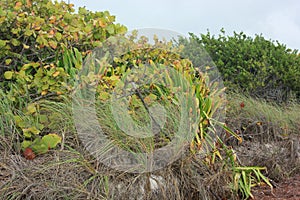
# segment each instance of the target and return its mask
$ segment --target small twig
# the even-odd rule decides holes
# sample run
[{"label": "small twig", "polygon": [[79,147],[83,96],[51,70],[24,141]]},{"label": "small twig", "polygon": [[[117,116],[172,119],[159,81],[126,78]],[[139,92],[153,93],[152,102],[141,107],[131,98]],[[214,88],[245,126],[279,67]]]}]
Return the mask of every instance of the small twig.
[{"label": "small twig", "polygon": [[36,97],[36,98],[31,101],[34,102],[35,102],[48,97],[54,96],[58,96],[57,93],[53,92],[47,94],[46,95],[42,95],[38,97]]},{"label": "small twig", "polygon": [[[136,86],[134,82],[131,82],[131,85],[132,83],[134,89],[135,89],[137,95],[142,102],[142,103],[150,117],[153,121],[154,123],[154,127],[158,127],[160,132],[161,130],[161,128],[159,124],[154,118],[151,114],[149,109],[144,100],[140,91]],[[165,137],[169,139],[170,139],[168,135],[165,133],[164,132]]]}]

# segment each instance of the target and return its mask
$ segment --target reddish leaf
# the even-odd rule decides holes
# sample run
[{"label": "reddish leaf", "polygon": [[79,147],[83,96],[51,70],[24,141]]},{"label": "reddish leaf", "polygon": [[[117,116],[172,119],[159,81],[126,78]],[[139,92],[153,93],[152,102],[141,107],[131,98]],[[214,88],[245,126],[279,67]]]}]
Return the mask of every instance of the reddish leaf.
[{"label": "reddish leaf", "polygon": [[32,149],[28,147],[23,151],[23,153],[24,157],[28,160],[33,160],[36,156]]},{"label": "reddish leaf", "polygon": [[244,102],[241,102],[240,105],[241,108],[244,108],[245,106]]}]

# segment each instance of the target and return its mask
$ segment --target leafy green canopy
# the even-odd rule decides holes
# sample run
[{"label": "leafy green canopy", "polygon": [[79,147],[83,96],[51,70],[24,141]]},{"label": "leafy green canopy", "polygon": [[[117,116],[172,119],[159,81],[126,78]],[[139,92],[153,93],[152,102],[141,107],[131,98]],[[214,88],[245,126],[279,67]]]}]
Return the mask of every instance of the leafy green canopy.
[{"label": "leafy green canopy", "polygon": [[[95,47],[112,35],[120,34],[124,34],[127,30],[125,26],[119,24],[115,24],[115,17],[110,15],[108,11],[100,12],[91,12],[81,7],[76,14],[73,5],[62,2],[43,0],[22,0],[18,1],[8,0],[0,0],[0,79],[2,87],[10,93],[10,97],[12,101],[16,101],[15,96],[27,96],[35,97],[52,93],[63,93],[67,90],[65,83],[69,76],[71,69],[65,68],[63,62],[63,52],[67,49],[77,48],[79,53],[84,56]],[[74,67],[80,68],[80,64]]]},{"label": "leafy green canopy", "polygon": [[184,45],[183,53],[182,54],[194,61],[193,65],[198,66],[197,60],[202,60],[197,55],[204,55],[199,52],[202,46],[207,51],[218,68],[223,77],[226,86],[231,90],[237,90],[252,94],[257,94],[257,92],[270,87],[274,88],[283,87],[295,93],[299,96],[300,86],[300,57],[296,49],[293,51],[277,41],[276,43],[265,39],[262,35],[256,35],[253,39],[242,32],[237,34],[235,31],[233,36],[225,36],[224,30],[221,30],[221,34],[216,37],[208,32],[207,34],[203,34],[199,37],[191,33],[189,39],[180,38],[179,44]]}]

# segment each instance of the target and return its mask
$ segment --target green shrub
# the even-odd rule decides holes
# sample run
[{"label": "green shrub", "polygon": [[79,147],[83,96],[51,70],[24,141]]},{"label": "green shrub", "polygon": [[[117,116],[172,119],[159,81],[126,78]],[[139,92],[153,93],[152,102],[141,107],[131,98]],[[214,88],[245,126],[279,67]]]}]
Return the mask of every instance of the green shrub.
[{"label": "green shrub", "polygon": [[[75,96],[86,104],[86,100],[90,100],[90,94],[94,93],[99,106],[104,110],[108,103],[106,101],[112,98],[116,98],[115,95],[119,96],[128,95],[123,97],[129,99],[128,110],[118,110],[122,116],[145,122],[144,126],[150,121],[149,116],[148,109],[158,103],[170,110],[176,110],[182,115],[187,114],[185,109],[191,109],[190,113],[191,117],[198,116],[198,119],[192,118],[193,126],[195,140],[195,144],[201,146],[202,142],[206,140],[206,134],[208,130],[208,123],[214,124],[212,117],[214,113],[223,101],[217,97],[216,91],[211,92],[206,84],[204,75],[200,78],[196,70],[188,59],[182,59],[179,53],[179,49],[173,48],[172,44],[156,40],[154,45],[149,44],[146,38],[142,37],[135,42],[136,36],[134,33],[133,36],[128,38],[112,38],[108,39],[110,49],[109,53],[105,51],[106,45],[94,53],[97,55],[104,55],[105,59],[99,58],[99,63],[94,65],[85,65],[80,75],[78,89]],[[105,112],[105,116],[101,121],[112,129],[107,131],[111,133],[120,131],[111,123],[113,116],[110,116],[109,112]],[[131,94],[127,90],[126,83],[134,81],[139,87],[139,94],[136,91]],[[177,123],[169,122],[174,125],[167,127],[171,130],[163,130],[174,135],[178,128],[174,127]],[[174,118],[176,112],[174,111],[169,118],[170,120],[181,121]],[[86,108],[82,108],[85,110],[80,111],[81,116],[85,112]],[[120,104],[118,101],[114,107]],[[85,125],[90,126],[88,121]],[[92,53],[90,58],[94,58]],[[112,133],[111,137],[116,137]],[[134,91],[132,87],[130,92]],[[181,99],[185,97],[184,101]],[[183,134],[189,134],[184,132]]]},{"label": "green shrub", "polygon": [[[3,91],[3,97],[5,101],[10,102],[10,112],[16,128],[22,133],[22,149],[29,147],[33,149],[35,153],[46,153],[48,149],[54,148],[62,139],[56,134],[56,130],[50,130],[47,124],[48,122],[49,113],[40,113],[40,100],[47,97],[56,97],[64,94],[68,94],[73,89],[71,83],[77,70],[81,69],[82,61],[86,54],[87,54],[102,42],[112,35],[123,34],[127,31],[126,27],[119,24],[115,24],[115,17],[110,15],[108,11],[102,12],[91,12],[81,7],[76,14],[73,5],[62,2],[42,0],[22,0],[18,1],[6,0],[0,0],[0,85]],[[1,117],[1,123],[7,123]],[[8,132],[2,128],[0,132]],[[54,131],[54,134],[47,134]]]},{"label": "green shrub", "polygon": [[[78,48],[78,54],[85,55],[104,40],[113,35],[126,33],[126,27],[119,24],[114,24],[115,17],[110,15],[108,11],[102,12],[91,12],[83,8],[79,8],[78,14],[74,12],[73,5],[62,2],[42,0],[22,0],[18,1],[6,0],[0,0],[0,78],[1,84],[5,89],[12,101],[17,101],[15,96],[31,99],[48,94],[60,94],[68,91],[66,83],[70,75],[70,71],[64,67],[62,55],[66,49]],[[73,67],[80,68],[80,64]]]},{"label": "green shrub", "polygon": [[216,37],[208,32],[207,34],[203,34],[199,37],[191,33],[189,39],[181,38],[178,43],[184,45],[183,55],[193,60],[196,66],[201,65],[199,57],[200,53],[199,47],[204,47],[208,54],[209,54],[222,75],[226,87],[230,90],[236,90],[256,95],[268,88],[277,89],[282,89],[296,93],[299,98],[300,84],[300,57],[297,50],[292,51],[282,44],[267,40],[261,35],[256,35],[253,39],[242,32],[238,33],[234,32],[234,36],[225,36],[224,30],[221,30],[221,34]]}]

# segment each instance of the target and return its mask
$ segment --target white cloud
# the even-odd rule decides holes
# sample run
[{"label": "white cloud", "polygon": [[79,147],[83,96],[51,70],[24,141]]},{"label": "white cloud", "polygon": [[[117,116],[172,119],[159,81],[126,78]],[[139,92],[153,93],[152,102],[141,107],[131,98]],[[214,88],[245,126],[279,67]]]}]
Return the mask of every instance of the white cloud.
[{"label": "white cloud", "polygon": [[300,49],[300,20],[298,12],[300,9],[300,4],[295,4],[291,5],[285,5],[285,8],[284,6],[279,10],[274,11],[269,13],[266,18],[262,21],[258,23],[257,30],[261,30],[261,32],[265,33],[264,35],[271,38],[273,40],[279,40],[280,43],[283,43],[287,45],[287,47],[292,48],[292,49],[296,48]]},{"label": "white cloud", "polygon": [[108,10],[112,14],[117,16],[117,22],[126,25],[129,29],[144,28],[162,28],[173,30],[180,33],[185,34],[192,32],[196,34],[205,33],[208,28],[212,34],[219,34],[219,30],[224,27],[227,33],[231,35],[233,31],[243,31],[252,35],[261,33],[268,39],[276,40],[287,45],[287,47],[300,49],[300,16],[300,0],[262,0],[225,0],[221,1],[217,0],[179,0],[108,0],[99,0],[95,1],[81,0],[69,0],[78,6],[86,5],[87,8],[94,11],[99,11]]}]

